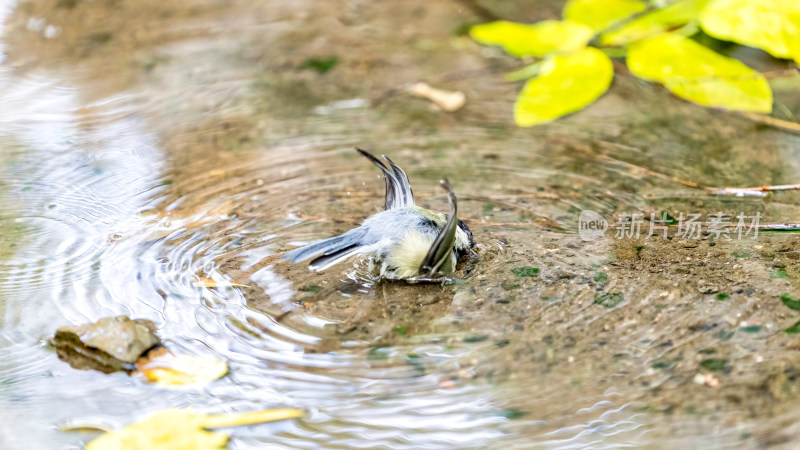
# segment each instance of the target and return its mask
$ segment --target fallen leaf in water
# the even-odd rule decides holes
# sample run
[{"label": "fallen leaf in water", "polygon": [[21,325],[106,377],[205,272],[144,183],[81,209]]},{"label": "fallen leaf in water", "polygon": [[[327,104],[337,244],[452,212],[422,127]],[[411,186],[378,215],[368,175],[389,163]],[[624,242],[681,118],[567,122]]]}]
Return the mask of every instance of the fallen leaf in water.
[{"label": "fallen leaf in water", "polygon": [[208,383],[223,377],[228,373],[228,367],[225,362],[212,356],[178,355],[173,354],[162,348],[148,354],[146,358],[141,358],[136,364],[138,371],[148,382],[168,386],[182,386],[195,384]]},{"label": "fallen leaf in water", "polygon": [[223,287],[249,287],[249,285],[238,284],[222,280],[223,281],[218,281],[211,279],[200,277],[196,277],[197,281],[193,283],[195,287],[204,287],[208,288]]},{"label": "fallen leaf in water", "polygon": [[82,432],[86,433],[91,432],[109,432],[113,431],[113,427],[107,424],[87,422],[75,421],[70,421],[59,426],[59,431],[64,432]]},{"label": "fallen leaf in water", "polygon": [[225,448],[229,439],[229,435],[206,430],[212,428],[249,425],[302,417],[302,411],[295,409],[281,409],[216,415],[196,414],[190,410],[170,409],[155,413],[148,418],[129,425],[122,429],[110,432],[100,436],[87,444],[86,450],[200,450]]},{"label": "fallen leaf in water", "polygon": [[448,112],[453,112],[458,110],[464,106],[466,100],[465,93],[458,91],[447,91],[434,88],[424,82],[420,82],[413,85],[408,91],[413,95],[430,100],[432,102],[441,109]]}]

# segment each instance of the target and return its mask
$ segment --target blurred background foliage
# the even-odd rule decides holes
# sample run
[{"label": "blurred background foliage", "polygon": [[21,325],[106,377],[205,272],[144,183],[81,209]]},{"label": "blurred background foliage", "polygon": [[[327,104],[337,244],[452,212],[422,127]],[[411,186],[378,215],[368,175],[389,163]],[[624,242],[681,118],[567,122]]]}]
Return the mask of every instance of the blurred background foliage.
[{"label": "blurred background foliage", "polygon": [[514,119],[519,126],[531,126],[548,122],[586,107],[606,92],[613,79],[614,68],[611,57],[624,57],[628,68],[632,74],[644,80],[660,83],[675,95],[704,106],[769,115],[773,107],[772,91],[765,76],[736,59],[720,54],[702,43],[703,38],[731,42],[764,50],[775,58],[800,61],[800,0],[681,0],[672,2],[631,0],[569,0],[563,10],[563,20],[546,20],[531,25],[499,20],[470,28],[470,35],[481,44],[500,46],[511,55],[522,58],[536,58],[532,65],[508,75],[510,81],[528,79],[515,102]]}]

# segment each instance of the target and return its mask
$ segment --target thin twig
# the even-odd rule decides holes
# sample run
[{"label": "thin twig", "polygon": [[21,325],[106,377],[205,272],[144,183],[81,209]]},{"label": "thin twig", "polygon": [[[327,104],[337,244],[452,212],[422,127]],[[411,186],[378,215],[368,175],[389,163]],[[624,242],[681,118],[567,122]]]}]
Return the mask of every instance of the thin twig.
[{"label": "thin twig", "polygon": [[762,76],[769,79],[776,78],[789,77],[794,76],[800,74],[800,67],[794,67],[787,69],[781,69],[763,72],[760,72]]},{"label": "thin twig", "polygon": [[800,134],[800,123],[792,122],[761,114],[745,112],[738,113],[738,115],[754,122],[766,125],[796,134]]},{"label": "thin twig", "polygon": [[711,192],[718,195],[739,195],[737,196],[759,193],[792,190],[800,190],[800,184],[791,184],[789,185],[776,185],[770,186],[748,187],[741,188],[727,187],[720,189],[715,189]]}]

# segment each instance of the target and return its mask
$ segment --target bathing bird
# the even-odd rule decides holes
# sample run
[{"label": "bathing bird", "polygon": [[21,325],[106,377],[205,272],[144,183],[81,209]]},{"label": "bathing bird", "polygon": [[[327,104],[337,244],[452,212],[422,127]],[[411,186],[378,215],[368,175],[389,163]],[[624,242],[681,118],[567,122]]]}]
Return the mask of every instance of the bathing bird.
[{"label": "bathing bird", "polygon": [[419,277],[436,277],[454,272],[458,259],[465,255],[474,253],[475,240],[468,226],[457,217],[457,201],[448,179],[440,180],[441,187],[447,192],[450,210],[447,215],[416,206],[406,172],[384,154],[382,161],[364,149],[355,149],[381,170],[385,181],[385,210],[370,216],[358,227],[338,236],[326,239],[289,251],[283,257],[293,264],[310,259],[309,270],[321,271],[357,255],[367,256],[370,270],[385,278],[396,279]]}]

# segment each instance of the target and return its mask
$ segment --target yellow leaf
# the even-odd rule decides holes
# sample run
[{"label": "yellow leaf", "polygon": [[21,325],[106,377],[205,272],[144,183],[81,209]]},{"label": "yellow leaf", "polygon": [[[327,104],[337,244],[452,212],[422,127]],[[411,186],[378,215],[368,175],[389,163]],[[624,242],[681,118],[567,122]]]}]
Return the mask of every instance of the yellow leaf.
[{"label": "yellow leaf", "polygon": [[543,56],[552,52],[570,53],[584,48],[594,34],[589,26],[569,21],[561,21],[547,20],[530,25],[504,21],[497,21],[474,26],[470,30],[470,35],[481,44],[502,46],[507,52],[515,56]]},{"label": "yellow leaf", "polygon": [[601,45],[617,46],[626,44],[662,34],[684,25],[697,19],[701,11],[709,0],[680,0],[660,9],[656,10],[633,21],[618,30],[603,35],[600,40]]},{"label": "yellow leaf", "polygon": [[167,352],[154,356],[150,359],[137,364],[138,369],[148,382],[168,386],[179,386],[211,382],[225,376],[228,372],[228,367],[225,362],[211,356],[175,355]]},{"label": "yellow leaf", "polygon": [[736,110],[769,113],[772,108],[772,93],[769,85],[763,76],[737,60],[723,56],[687,38],[672,33],[631,45],[627,59],[627,65],[633,74],[646,80],[660,82],[676,95],[702,105]]},{"label": "yellow leaf", "polygon": [[100,436],[87,444],[86,450],[211,450],[224,449],[229,439],[229,435],[205,430],[204,428],[210,428],[245,425],[302,417],[302,411],[293,409],[272,410],[234,414],[214,415],[196,414],[188,410],[170,409],[158,412],[146,419],[129,425],[120,430],[110,432]]},{"label": "yellow leaf", "polygon": [[647,6],[644,2],[637,0],[568,0],[564,8],[563,14],[565,19],[590,26],[597,31],[603,30],[618,21],[638,12],[645,10]]},{"label": "yellow leaf", "polygon": [[515,121],[520,126],[531,126],[551,121],[562,116],[581,109],[591,103],[607,90],[613,78],[613,66],[611,61],[601,50],[589,47],[569,56],[552,57],[544,62],[540,77],[528,80],[515,103],[514,112]]},{"label": "yellow leaf", "polygon": [[800,63],[800,0],[712,0],[700,14],[700,23],[706,33],[716,38],[736,42],[744,45],[763,49],[776,57],[794,59]]},{"label": "yellow leaf", "polygon": [[302,411],[295,409],[277,409],[273,410],[268,410],[239,413],[212,415],[207,415],[203,420],[203,427],[208,428],[214,428],[239,426],[270,422],[302,417]]}]

